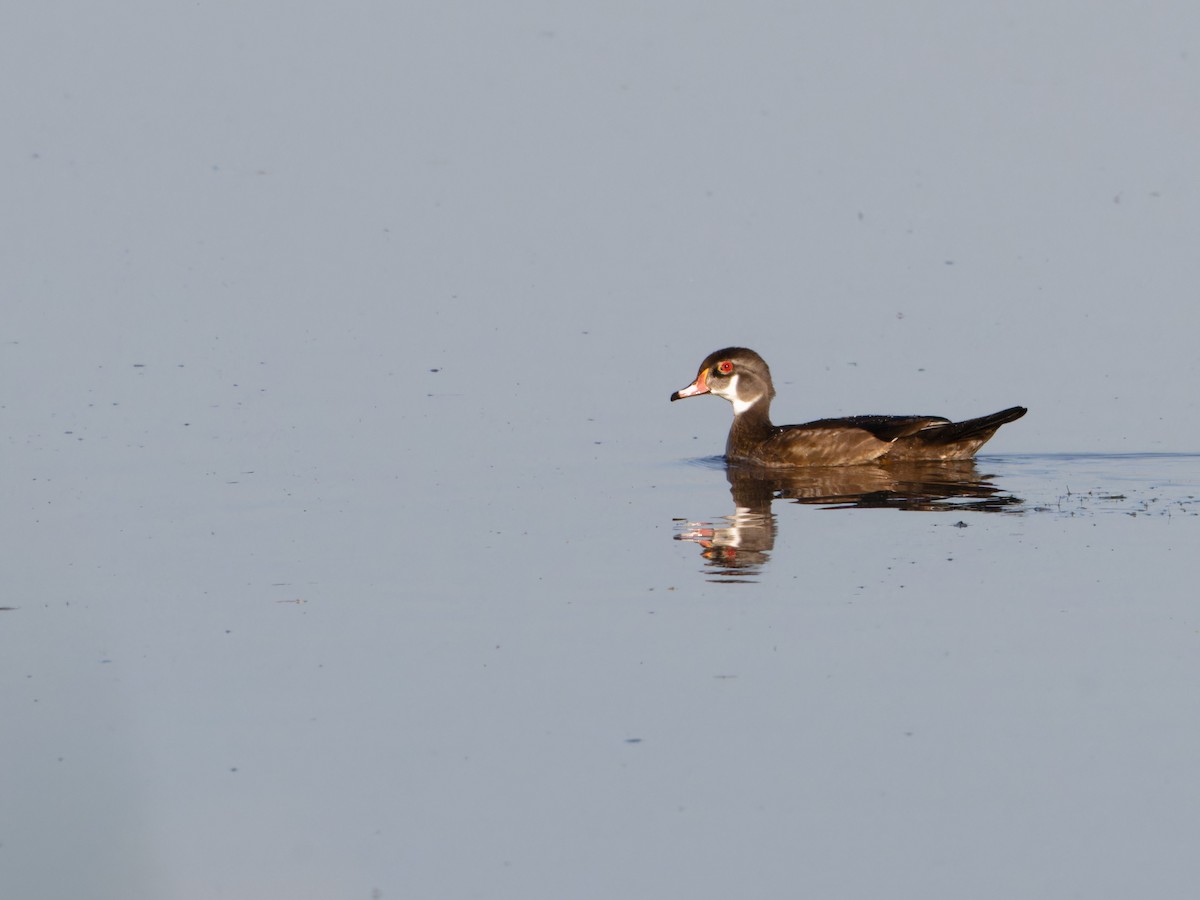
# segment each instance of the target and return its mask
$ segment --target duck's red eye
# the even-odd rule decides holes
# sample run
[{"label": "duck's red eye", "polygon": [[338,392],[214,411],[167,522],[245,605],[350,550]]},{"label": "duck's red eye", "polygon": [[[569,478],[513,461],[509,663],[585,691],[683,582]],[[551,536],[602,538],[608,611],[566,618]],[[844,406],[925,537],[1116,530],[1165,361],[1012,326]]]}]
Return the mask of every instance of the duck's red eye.
[{"label": "duck's red eye", "polygon": [[729,360],[725,360],[718,363],[717,368],[718,372],[724,375],[728,375],[732,372],[734,367],[732,362]]}]

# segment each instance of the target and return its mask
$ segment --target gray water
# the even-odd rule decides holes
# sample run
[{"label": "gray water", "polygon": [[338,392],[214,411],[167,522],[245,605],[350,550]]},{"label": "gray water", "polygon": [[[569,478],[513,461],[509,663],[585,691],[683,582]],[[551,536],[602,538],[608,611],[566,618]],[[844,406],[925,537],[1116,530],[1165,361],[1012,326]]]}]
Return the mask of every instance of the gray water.
[{"label": "gray water", "polygon": [[[1135,9],[859,5],[832,9],[441,4],[296,10],[249,5],[24,8],[0,34],[4,106],[0,366],[5,566],[0,619],[0,896],[40,898],[1190,897],[1199,876],[1200,624],[1195,597],[1200,460],[1194,284],[1198,283],[1196,8],[1180,2]],[[975,416],[1020,403],[1030,414],[1002,428],[972,466],[749,481],[720,460],[730,408],[712,397],[669,404],[708,352],[734,342],[761,351],[776,375],[778,422],[864,412]]]}]

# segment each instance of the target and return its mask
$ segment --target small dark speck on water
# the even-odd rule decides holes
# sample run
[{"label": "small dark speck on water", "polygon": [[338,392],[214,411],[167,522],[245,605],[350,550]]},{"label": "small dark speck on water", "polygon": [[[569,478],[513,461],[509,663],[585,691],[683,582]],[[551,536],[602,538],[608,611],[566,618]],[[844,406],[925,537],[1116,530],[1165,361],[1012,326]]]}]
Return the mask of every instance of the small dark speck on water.
[{"label": "small dark speck on water", "polygon": [[961,520],[956,522],[953,527],[960,528],[965,528],[970,526],[967,522]]},{"label": "small dark speck on water", "polygon": [[625,743],[630,744],[636,744],[642,742],[642,738],[629,738],[625,740]]},{"label": "small dark speck on water", "polygon": [[440,372],[440,368],[431,368],[428,370],[432,373],[436,373]]}]

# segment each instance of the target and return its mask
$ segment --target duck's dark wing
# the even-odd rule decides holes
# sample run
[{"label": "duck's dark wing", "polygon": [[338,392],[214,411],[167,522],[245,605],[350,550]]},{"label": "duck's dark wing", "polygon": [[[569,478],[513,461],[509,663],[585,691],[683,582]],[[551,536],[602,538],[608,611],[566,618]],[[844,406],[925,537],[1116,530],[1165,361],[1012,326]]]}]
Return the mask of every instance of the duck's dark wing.
[{"label": "duck's dark wing", "polygon": [[850,465],[877,460],[953,460],[970,459],[1001,425],[1019,418],[1028,411],[1023,407],[1014,407],[989,415],[959,422],[936,416],[909,416],[863,415],[819,420],[798,425],[780,427],[763,443],[762,450],[771,460],[784,465]]},{"label": "duck's dark wing", "polygon": [[879,440],[890,442],[912,435],[927,429],[953,424],[947,418],[930,416],[859,415],[847,417],[824,419],[784,428],[797,430],[822,428],[859,429],[868,432]]},{"label": "duck's dark wing", "polygon": [[1027,410],[1022,407],[1013,407],[997,413],[956,423],[943,417],[867,415],[825,419],[796,425],[773,427],[769,435],[753,434],[746,438],[736,427],[731,433],[726,453],[729,458],[775,467],[798,466],[835,466],[854,465],[877,460],[954,460],[971,458],[1001,425],[1021,417]]},{"label": "duck's dark wing", "polygon": [[859,464],[880,458],[889,452],[897,440],[934,426],[949,424],[949,420],[933,417],[911,416],[883,416],[870,415],[826,419],[795,425],[776,427],[770,435],[741,455],[736,446],[730,448],[730,456],[746,458],[774,466],[838,466]]},{"label": "duck's dark wing", "polygon": [[887,459],[904,460],[933,459],[965,459],[973,457],[978,450],[994,433],[1002,425],[1020,418],[1026,414],[1027,408],[1016,406],[996,413],[955,423],[941,420],[907,435],[899,436],[886,455]]}]

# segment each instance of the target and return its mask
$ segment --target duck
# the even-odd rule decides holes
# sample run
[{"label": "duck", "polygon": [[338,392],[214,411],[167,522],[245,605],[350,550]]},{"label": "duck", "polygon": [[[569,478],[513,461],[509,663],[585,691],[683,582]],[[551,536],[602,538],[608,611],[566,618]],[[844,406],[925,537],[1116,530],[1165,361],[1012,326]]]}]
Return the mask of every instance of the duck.
[{"label": "duck", "polygon": [[899,461],[971,459],[1002,425],[1025,416],[1027,409],[1019,405],[988,415],[956,422],[941,416],[909,415],[863,415],[821,419],[801,424],[776,426],[770,420],[770,405],[776,394],[768,364],[758,353],[745,347],[728,347],[709,354],[700,365],[694,382],[670,395],[673,401],[711,393],[732,403],[734,419],[726,443],[725,460],[770,467],[843,466]]}]

